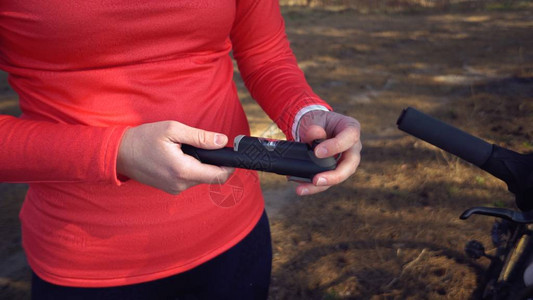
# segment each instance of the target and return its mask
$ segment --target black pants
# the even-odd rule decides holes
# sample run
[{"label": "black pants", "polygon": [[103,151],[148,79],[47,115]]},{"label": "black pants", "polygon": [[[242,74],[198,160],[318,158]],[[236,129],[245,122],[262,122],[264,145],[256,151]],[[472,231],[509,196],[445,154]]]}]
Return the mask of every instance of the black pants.
[{"label": "black pants", "polygon": [[123,286],[104,288],[83,288],[59,286],[44,281],[34,274],[32,280],[32,300],[57,300],[66,299],[70,300],[93,299],[99,300],[136,299],[140,300],[177,299],[267,299],[271,271],[272,253],[269,223],[265,212],[261,219],[249,235],[231,249],[211,260],[189,271],[169,277],[149,282]]}]

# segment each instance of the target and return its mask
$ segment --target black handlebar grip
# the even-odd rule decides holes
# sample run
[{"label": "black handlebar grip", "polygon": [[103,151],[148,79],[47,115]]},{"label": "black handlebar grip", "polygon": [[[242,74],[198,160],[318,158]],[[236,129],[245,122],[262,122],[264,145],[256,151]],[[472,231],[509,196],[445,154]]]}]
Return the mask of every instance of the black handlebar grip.
[{"label": "black handlebar grip", "polygon": [[189,145],[182,144],[182,151],[186,154],[191,155],[203,163],[215,165],[248,169],[269,172],[294,177],[299,180],[311,181],[314,176],[319,173],[335,169],[337,161],[334,157],[324,158],[317,158],[313,151],[314,147],[304,143],[274,140],[265,139],[253,137],[237,136],[235,140],[233,149],[229,148],[225,148],[213,150],[200,149]]},{"label": "black handlebar grip", "polygon": [[439,120],[429,116],[413,108],[409,107],[404,109],[397,122],[398,128],[401,130],[438,147],[467,161],[479,167],[483,166],[491,155],[493,149],[493,145],[445,123]]},{"label": "black handlebar grip", "polygon": [[209,150],[197,148],[186,144],[182,144],[181,149],[185,154],[192,156],[203,163],[208,164],[222,166],[235,167],[238,161],[237,154],[230,148],[225,148],[214,150]]}]

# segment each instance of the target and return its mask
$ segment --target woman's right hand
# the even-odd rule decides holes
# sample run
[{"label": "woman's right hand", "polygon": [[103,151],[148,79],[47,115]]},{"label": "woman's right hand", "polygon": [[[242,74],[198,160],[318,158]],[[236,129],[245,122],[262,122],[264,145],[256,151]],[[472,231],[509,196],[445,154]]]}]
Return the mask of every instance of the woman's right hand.
[{"label": "woman's right hand", "polygon": [[142,125],[128,129],[125,133],[120,144],[117,162],[117,173],[142,183],[164,191],[171,194],[177,194],[194,185],[205,183],[224,183],[235,169],[204,164],[194,158],[183,153],[180,148],[182,143],[205,149],[216,149],[224,147],[228,141],[228,137],[223,134],[206,131],[188,126],[175,121],[162,121]]}]

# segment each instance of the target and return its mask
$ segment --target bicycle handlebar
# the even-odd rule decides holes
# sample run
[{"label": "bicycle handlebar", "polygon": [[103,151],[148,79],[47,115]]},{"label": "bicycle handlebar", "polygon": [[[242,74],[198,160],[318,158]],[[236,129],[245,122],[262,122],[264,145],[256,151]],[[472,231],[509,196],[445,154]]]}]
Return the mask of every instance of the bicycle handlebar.
[{"label": "bicycle handlebar", "polygon": [[248,169],[275,173],[290,176],[290,180],[311,182],[315,174],[335,169],[337,161],[334,157],[324,158],[317,158],[314,154],[314,148],[320,141],[316,141],[311,145],[303,143],[268,139],[240,135],[235,138],[233,148],[226,147],[221,149],[211,150],[202,149],[183,144],[181,148],[184,153],[192,156],[204,163],[208,164]]},{"label": "bicycle handlebar", "polygon": [[445,123],[439,120],[429,116],[413,108],[406,108],[401,114],[397,122],[398,128],[418,138],[430,143],[475,165],[481,167],[487,161],[491,154],[493,145]]},{"label": "bicycle handlebar", "polygon": [[515,194],[517,205],[521,210],[528,211],[533,209],[533,153],[529,154],[520,154],[505,148],[500,147],[486,142],[461,130],[423,113],[413,108],[409,107],[404,109],[397,122],[398,128],[403,131],[432,144],[477,166],[498,178],[507,183],[509,191]]}]

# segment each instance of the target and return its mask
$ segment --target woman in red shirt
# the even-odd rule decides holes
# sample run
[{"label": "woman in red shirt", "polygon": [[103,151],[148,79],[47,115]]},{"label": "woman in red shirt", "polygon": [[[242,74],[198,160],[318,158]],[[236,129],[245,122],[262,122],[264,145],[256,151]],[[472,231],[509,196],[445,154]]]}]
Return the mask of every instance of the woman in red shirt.
[{"label": "woman in red shirt", "polygon": [[[209,150],[224,147],[239,134],[249,135],[249,128],[232,79],[234,71],[230,51],[237,62],[243,79],[252,96],[285,133],[288,139],[300,139],[306,142],[319,138],[328,138],[314,150],[319,157],[343,154],[336,170],[318,174],[310,184],[299,184],[296,192],[301,195],[317,193],[341,182],[355,172],[360,156],[359,125],[354,119],[334,113],[309,87],[290,49],[278,4],[276,0],[166,1],[115,0],[110,1],[36,0],[0,2],[0,68],[9,73],[9,83],[18,94],[22,115],[17,118],[0,114],[0,182],[28,182],[29,189],[20,214],[24,248],[34,275],[34,298],[110,298],[175,298],[182,294],[196,293],[206,298],[231,298],[237,295],[265,297],[270,269],[270,241],[262,196],[255,172],[202,164],[180,150],[181,142]],[[179,283],[185,287],[195,285],[194,291],[177,289],[168,294],[168,287]],[[213,199],[215,195],[232,200],[223,205]],[[232,195],[227,185],[239,187],[239,196]],[[256,268],[251,261],[261,261]]]}]

